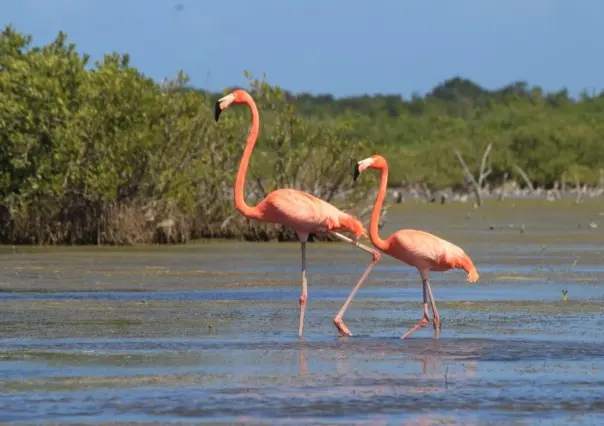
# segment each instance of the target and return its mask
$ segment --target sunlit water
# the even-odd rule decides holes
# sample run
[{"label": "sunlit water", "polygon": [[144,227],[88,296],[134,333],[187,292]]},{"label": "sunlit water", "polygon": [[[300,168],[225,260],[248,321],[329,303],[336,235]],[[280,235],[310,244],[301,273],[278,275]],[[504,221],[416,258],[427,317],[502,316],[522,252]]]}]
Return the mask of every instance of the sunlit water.
[{"label": "sunlit water", "polygon": [[[0,263],[0,421],[37,423],[180,422],[291,424],[593,424],[604,424],[604,285],[604,235],[600,229],[579,228],[574,222],[586,223],[594,213],[584,212],[563,220],[549,213],[557,228],[542,232],[542,222],[522,219],[534,233],[520,234],[495,214],[468,225],[461,212],[439,227],[432,225],[439,213],[436,208],[422,215],[394,217],[384,231],[384,235],[401,226],[427,227],[463,246],[474,259],[482,276],[478,284],[466,284],[461,271],[434,275],[433,286],[443,323],[439,341],[433,339],[431,324],[406,341],[398,339],[421,315],[421,288],[417,272],[385,257],[347,310],[345,320],[355,336],[341,339],[331,321],[369,260],[365,254],[342,244],[309,244],[309,298],[303,339],[297,339],[300,248],[295,244],[210,243],[181,248],[122,249],[4,249]],[[491,222],[508,231],[487,231]],[[562,301],[562,290],[568,289],[568,301]]]}]

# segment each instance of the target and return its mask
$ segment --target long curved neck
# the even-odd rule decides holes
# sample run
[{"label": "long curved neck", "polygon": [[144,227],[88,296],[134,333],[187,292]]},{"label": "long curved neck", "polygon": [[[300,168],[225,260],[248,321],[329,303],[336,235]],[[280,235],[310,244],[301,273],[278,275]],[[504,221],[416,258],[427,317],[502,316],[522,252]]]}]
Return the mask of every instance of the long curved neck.
[{"label": "long curved neck", "polygon": [[248,95],[245,100],[252,114],[252,122],[251,127],[240,164],[235,183],[234,190],[235,206],[237,210],[247,217],[252,218],[256,218],[258,214],[257,208],[249,206],[245,201],[244,197],[245,179],[251,155],[258,137],[259,129],[259,115],[257,107],[252,97]]},{"label": "long curved neck", "polygon": [[381,250],[387,250],[388,247],[386,242],[380,238],[378,231],[378,225],[381,211],[386,194],[388,178],[388,168],[387,164],[384,164],[379,167],[381,174],[381,178],[375,204],[371,215],[369,235],[371,241],[374,246]]}]

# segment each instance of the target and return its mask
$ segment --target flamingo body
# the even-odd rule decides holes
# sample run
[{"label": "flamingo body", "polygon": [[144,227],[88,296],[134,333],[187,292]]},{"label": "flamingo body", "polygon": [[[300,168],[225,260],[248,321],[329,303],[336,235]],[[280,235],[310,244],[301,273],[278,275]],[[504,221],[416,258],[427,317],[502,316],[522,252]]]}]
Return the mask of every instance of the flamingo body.
[{"label": "flamingo body", "polygon": [[420,271],[438,271],[443,272],[455,268],[464,269],[468,274],[468,282],[474,282],[478,279],[478,275],[472,262],[463,249],[452,243],[425,231],[409,229],[404,229],[396,232],[385,240],[385,246],[383,251],[393,257],[411,266],[415,267]]},{"label": "flamingo body", "polygon": [[357,238],[366,234],[363,224],[357,219],[350,215],[343,212],[332,205],[307,193],[293,189],[278,189],[268,194],[257,206],[260,220],[275,223],[279,223],[295,230],[302,239],[306,237],[311,233],[324,233],[328,231],[347,231],[353,233]]},{"label": "flamingo body", "polygon": [[401,337],[406,338],[416,331],[429,323],[428,308],[428,299],[432,307],[435,333],[435,339],[439,334],[439,317],[429,281],[429,271],[436,271],[442,272],[452,269],[463,269],[467,274],[467,281],[474,284],[480,277],[470,257],[457,245],[424,231],[409,229],[399,230],[385,240],[381,239],[378,232],[378,223],[387,188],[388,174],[388,166],[386,161],[381,155],[373,155],[372,157],[359,161],[354,170],[354,181],[365,170],[369,168],[378,169],[381,173],[380,183],[370,222],[369,236],[373,245],[381,251],[409,265],[417,268],[422,279],[423,289],[423,301],[424,317],[410,330]]},{"label": "flamingo body", "polygon": [[246,203],[244,197],[245,177],[251,155],[258,137],[260,123],[258,109],[251,95],[244,90],[238,89],[218,100],[215,106],[215,120],[218,121],[221,112],[232,104],[244,104],[249,107],[252,117],[251,127],[241,160],[234,187],[234,197],[235,207],[244,217],[263,222],[278,223],[295,230],[300,240],[301,245],[302,281],[302,293],[299,298],[300,310],[298,336],[302,336],[307,295],[306,260],[306,245],[309,233],[327,233],[339,239],[347,242],[372,255],[373,259],[359,280],[333,321],[341,335],[350,337],[351,333],[343,321],[343,316],[354,295],[380,258],[379,252],[339,233],[338,231],[348,231],[354,234],[357,238],[367,233],[361,222],[351,215],[345,213],[328,203],[302,191],[291,189],[279,189],[269,193],[257,206],[251,206]]}]

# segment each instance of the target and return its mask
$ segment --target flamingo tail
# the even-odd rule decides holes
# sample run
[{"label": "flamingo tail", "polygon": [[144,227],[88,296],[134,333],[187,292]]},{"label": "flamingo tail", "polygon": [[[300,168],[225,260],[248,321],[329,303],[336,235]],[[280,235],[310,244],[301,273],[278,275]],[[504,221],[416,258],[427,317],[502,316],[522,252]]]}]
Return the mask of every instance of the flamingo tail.
[{"label": "flamingo tail", "polygon": [[479,280],[479,275],[476,268],[473,263],[469,256],[464,253],[458,257],[454,261],[454,267],[458,269],[462,269],[467,272],[467,281],[470,283],[474,283]]},{"label": "flamingo tail", "polygon": [[350,215],[346,214],[339,218],[339,228],[346,230],[353,233],[358,238],[362,236],[367,236],[367,232],[362,222],[356,218]]}]

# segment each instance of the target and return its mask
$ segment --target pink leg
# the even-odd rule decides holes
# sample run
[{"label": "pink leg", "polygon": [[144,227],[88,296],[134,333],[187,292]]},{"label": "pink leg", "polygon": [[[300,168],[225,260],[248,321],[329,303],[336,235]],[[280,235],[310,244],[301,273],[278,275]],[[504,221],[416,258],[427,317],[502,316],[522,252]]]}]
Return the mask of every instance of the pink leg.
[{"label": "pink leg", "polygon": [[433,314],[434,336],[435,340],[439,338],[440,328],[440,319],[431,288],[429,281],[426,279],[425,281],[430,301]]},{"label": "pink leg", "polygon": [[426,326],[429,322],[428,306],[427,299],[427,281],[425,278],[423,281],[423,304],[424,316],[417,324],[401,337],[402,340],[407,338],[420,329]]},{"label": "pink leg", "polygon": [[341,234],[334,232],[329,232],[334,236],[359,248],[362,250],[372,254],[373,258],[371,262],[349,295],[338,314],[335,316],[333,321],[339,332],[342,336],[352,336],[352,334],[343,321],[343,315],[350,304],[354,296],[366,279],[373,268],[381,258],[381,254],[377,251]]},{"label": "pink leg", "polygon": [[300,373],[307,373],[308,371],[308,369],[305,356],[303,350],[300,350]]},{"label": "pink leg", "polygon": [[302,336],[304,321],[305,310],[307,299],[307,289],[306,266],[306,240],[301,241],[301,247],[302,269],[302,293],[299,299],[300,306],[299,329],[298,336],[300,337]]}]

